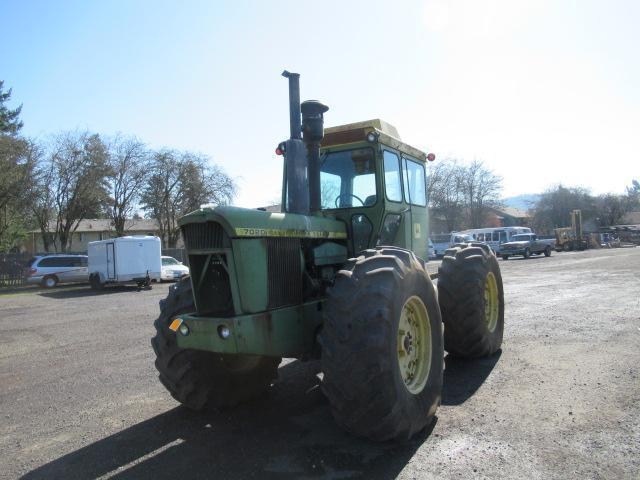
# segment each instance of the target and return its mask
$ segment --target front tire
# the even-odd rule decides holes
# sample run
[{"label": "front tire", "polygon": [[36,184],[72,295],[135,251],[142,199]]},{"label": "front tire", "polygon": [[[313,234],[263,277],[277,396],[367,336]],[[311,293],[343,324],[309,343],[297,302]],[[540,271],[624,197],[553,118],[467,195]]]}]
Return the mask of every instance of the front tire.
[{"label": "front tire", "polygon": [[504,328],[504,300],[502,280],[499,265],[494,255],[483,244],[473,243],[448,249],[439,270],[438,285],[438,297],[444,325],[444,346],[449,354],[460,357],[479,357],[491,355],[501,348]]},{"label": "front tire", "polygon": [[177,346],[175,333],[169,329],[169,325],[176,315],[195,311],[190,279],[187,277],[170,287],[168,297],[160,302],[161,314],[155,322],[156,334],[151,342],[156,355],[155,365],[159,373],[159,379],[176,400],[193,410],[201,410],[209,406],[214,408],[231,407],[256,397],[263,393],[277,376],[277,371],[281,358],[246,355],[229,355],[197,350],[181,349]]},{"label": "front tire", "polygon": [[435,290],[422,262],[410,251],[392,247],[381,247],[364,251],[358,258],[352,259],[336,276],[334,286],[328,291],[323,328],[319,336],[323,377],[322,388],[329,401],[332,413],[338,424],[353,434],[379,441],[409,438],[431,423],[441,399],[443,372],[443,349],[442,326]]},{"label": "front tire", "polygon": [[526,247],[523,255],[524,259],[526,259],[530,258],[531,254],[530,249]]},{"label": "front tire", "polygon": [[47,289],[54,288],[59,282],[58,278],[54,275],[49,275],[51,276],[45,276],[42,281],[42,286]]}]

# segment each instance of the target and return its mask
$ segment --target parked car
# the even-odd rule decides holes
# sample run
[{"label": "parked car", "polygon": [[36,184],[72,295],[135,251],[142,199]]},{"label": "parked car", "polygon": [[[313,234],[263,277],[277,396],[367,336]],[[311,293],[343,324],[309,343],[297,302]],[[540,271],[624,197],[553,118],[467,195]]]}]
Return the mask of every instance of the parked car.
[{"label": "parked car", "polygon": [[83,282],[88,282],[88,257],[85,255],[57,255],[39,256],[35,257],[29,269],[26,273],[26,278],[25,280],[27,284],[38,284],[49,289],[60,283]]},{"label": "parked car", "polygon": [[161,279],[163,281],[174,280],[178,280],[184,276],[189,274],[189,268],[174,258],[169,256],[162,256]]},{"label": "parked car", "polygon": [[547,257],[550,257],[554,242],[552,239],[544,240],[538,239],[536,234],[532,233],[522,234],[514,235],[510,241],[502,244],[501,247],[501,255],[503,260],[507,260],[511,256],[518,255],[522,255],[525,259],[530,257],[533,254],[543,254]]}]

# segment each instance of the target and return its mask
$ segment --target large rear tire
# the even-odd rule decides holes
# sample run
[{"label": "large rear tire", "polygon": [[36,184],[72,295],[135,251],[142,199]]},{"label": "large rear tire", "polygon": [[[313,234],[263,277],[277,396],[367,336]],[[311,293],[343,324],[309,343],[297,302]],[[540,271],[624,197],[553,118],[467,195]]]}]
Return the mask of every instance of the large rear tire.
[{"label": "large rear tire", "polygon": [[195,311],[192,294],[190,278],[186,277],[170,287],[168,297],[160,302],[161,314],[155,322],[156,334],[151,342],[156,355],[155,365],[159,373],[159,379],[176,400],[193,410],[200,410],[206,407],[222,408],[234,406],[258,396],[266,390],[277,376],[277,368],[282,358],[244,355],[228,355],[202,351],[177,348],[176,334],[169,329],[169,325],[176,315]]},{"label": "large rear tire", "polygon": [[452,355],[462,357],[478,357],[491,355],[501,348],[504,328],[504,299],[502,279],[499,266],[495,256],[482,244],[472,243],[467,245],[457,246],[448,250],[439,269],[438,286],[438,297],[444,325],[444,348]]},{"label": "large rear tire", "polygon": [[383,247],[364,251],[358,258],[350,260],[336,276],[334,286],[328,290],[323,329],[319,336],[323,377],[322,388],[329,401],[332,413],[338,424],[353,434],[380,441],[395,439],[407,439],[430,424],[440,403],[443,377],[443,350],[442,325],[435,290],[422,262],[410,251],[392,247]]}]

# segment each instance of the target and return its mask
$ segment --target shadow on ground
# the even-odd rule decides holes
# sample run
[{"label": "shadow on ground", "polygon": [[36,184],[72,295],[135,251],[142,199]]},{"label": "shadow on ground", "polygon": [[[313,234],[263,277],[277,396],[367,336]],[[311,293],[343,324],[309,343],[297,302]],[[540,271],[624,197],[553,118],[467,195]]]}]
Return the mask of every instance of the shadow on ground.
[{"label": "shadow on ground", "polygon": [[[437,421],[411,440],[403,443],[375,443],[356,438],[342,431],[333,421],[326,400],[319,389],[318,363],[294,361],[281,367],[278,381],[266,397],[230,411],[195,414],[179,406],[59,458],[25,475],[23,479],[78,478],[94,478],[104,476],[122,479],[201,478],[237,479],[254,478],[348,478],[395,479],[422,444],[428,441]],[[443,404],[459,404],[475,392],[485,379],[499,358],[499,354],[490,359],[468,363],[457,360],[447,360]]]},{"label": "shadow on ground", "polygon": [[523,257],[525,256],[509,256],[508,260],[504,260],[504,259],[501,261],[517,261],[515,260],[523,261],[527,261],[545,258],[549,258],[550,257],[546,257],[542,254],[536,255],[537,254],[533,254],[528,258]]},{"label": "shadow on ground", "polygon": [[495,354],[489,357],[474,359],[466,359],[458,358],[448,355],[445,358],[445,367],[443,383],[443,389],[442,404],[452,406],[459,405],[463,403],[474,394],[487,378],[497,363],[501,356],[503,350],[498,350]]},{"label": "shadow on ground", "polygon": [[107,286],[100,290],[93,290],[88,285],[82,286],[75,285],[72,287],[58,287],[55,289],[43,291],[38,294],[41,296],[54,299],[65,299],[87,297],[95,296],[139,291],[143,292],[149,290],[144,288],[140,289],[135,285],[119,285]]}]

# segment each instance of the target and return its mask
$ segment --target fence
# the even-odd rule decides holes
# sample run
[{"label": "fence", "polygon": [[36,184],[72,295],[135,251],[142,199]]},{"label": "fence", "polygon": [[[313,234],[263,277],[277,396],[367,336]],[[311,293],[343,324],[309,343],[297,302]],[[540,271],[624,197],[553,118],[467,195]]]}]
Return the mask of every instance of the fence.
[{"label": "fence", "polygon": [[8,288],[19,287],[24,284],[24,275],[25,269],[29,267],[31,259],[34,258],[29,254],[0,254],[0,288]]}]

